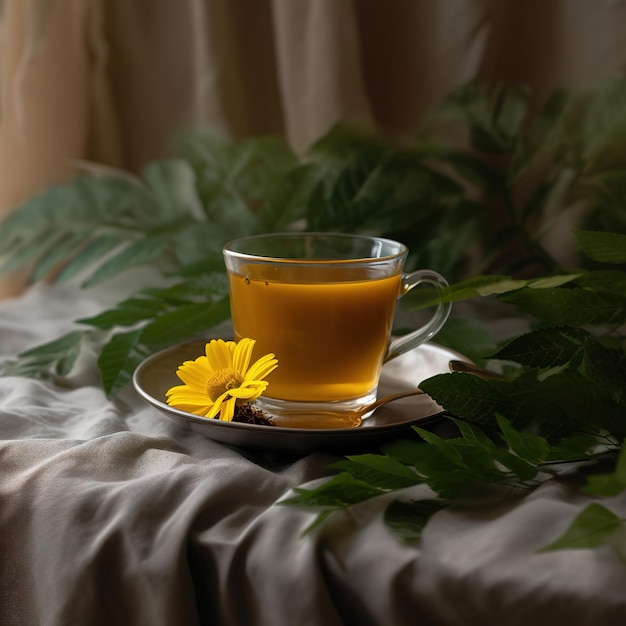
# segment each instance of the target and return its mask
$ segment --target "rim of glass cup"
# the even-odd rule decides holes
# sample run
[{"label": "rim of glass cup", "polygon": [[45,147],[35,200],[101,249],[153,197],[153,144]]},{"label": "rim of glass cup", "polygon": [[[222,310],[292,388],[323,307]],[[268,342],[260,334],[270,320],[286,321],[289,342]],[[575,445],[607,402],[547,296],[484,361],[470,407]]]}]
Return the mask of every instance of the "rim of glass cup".
[{"label": "rim of glass cup", "polygon": [[[330,264],[359,264],[368,265],[399,260],[408,255],[408,249],[406,245],[398,241],[383,237],[358,234],[315,232],[305,231],[301,232],[294,232],[268,233],[246,236],[233,239],[226,243],[222,249],[224,254],[236,258],[251,261],[293,264],[304,264],[308,265],[317,264],[325,265]],[[284,257],[243,252],[231,249],[232,245],[263,239],[284,239],[305,238],[307,237],[322,237],[332,239],[358,240],[372,242],[377,242],[382,245],[388,245],[398,248],[397,253],[380,256],[355,256],[343,259],[339,258],[328,258],[312,259],[304,257]]]}]

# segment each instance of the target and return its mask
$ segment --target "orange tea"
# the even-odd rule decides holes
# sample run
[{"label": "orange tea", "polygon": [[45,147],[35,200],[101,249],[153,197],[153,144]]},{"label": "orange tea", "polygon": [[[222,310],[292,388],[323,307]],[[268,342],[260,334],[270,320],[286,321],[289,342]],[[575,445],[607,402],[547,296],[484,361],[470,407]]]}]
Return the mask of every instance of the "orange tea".
[{"label": "orange tea", "polygon": [[[383,362],[416,347],[431,338],[448,318],[450,303],[439,303],[434,313],[424,325],[401,337],[389,341],[397,299],[421,283],[426,283],[440,290],[447,286],[445,279],[436,272],[426,269],[402,273],[408,250],[402,243],[379,237],[333,233],[294,233],[255,235],[234,240],[224,246],[223,253],[229,279],[231,312],[236,340],[246,337],[256,341],[254,359],[271,352],[276,355],[279,367],[268,376],[268,388],[257,402],[291,427],[345,427],[341,413],[368,405],[375,397]],[[329,412],[338,418],[319,420],[303,419],[303,415],[318,417]]]},{"label": "orange tea", "polygon": [[[388,346],[394,311],[400,288],[401,274],[375,279],[342,281],[341,271],[333,272],[333,282],[291,282],[283,278],[270,280],[253,277],[254,270],[246,275],[229,273],[232,317],[236,339],[247,337],[256,339],[254,358],[273,351],[280,365],[268,378],[269,386],[264,396],[288,401],[321,402],[341,401],[361,398],[376,389],[382,363]],[[354,272],[346,270],[346,277],[351,278]]]}]

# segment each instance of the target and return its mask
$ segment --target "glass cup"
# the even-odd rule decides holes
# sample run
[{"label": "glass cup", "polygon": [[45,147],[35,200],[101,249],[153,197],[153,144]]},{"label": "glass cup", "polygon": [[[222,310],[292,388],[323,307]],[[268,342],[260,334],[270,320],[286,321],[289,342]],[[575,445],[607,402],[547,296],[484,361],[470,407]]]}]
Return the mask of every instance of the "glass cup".
[{"label": "glass cup", "polygon": [[357,410],[375,400],[378,382],[383,363],[427,341],[435,335],[447,320],[450,310],[450,303],[438,304],[428,322],[411,333],[391,340],[391,332],[397,300],[418,285],[425,283],[440,289],[449,285],[437,272],[425,269],[405,274],[403,268],[408,250],[402,243],[378,237],[345,234],[304,232],[256,235],[233,240],[224,246],[223,251],[229,282],[231,311],[235,340],[247,337],[256,340],[253,359],[268,353],[275,353],[279,367],[268,376],[268,388],[256,403],[263,409],[277,416],[303,411],[312,413]]}]

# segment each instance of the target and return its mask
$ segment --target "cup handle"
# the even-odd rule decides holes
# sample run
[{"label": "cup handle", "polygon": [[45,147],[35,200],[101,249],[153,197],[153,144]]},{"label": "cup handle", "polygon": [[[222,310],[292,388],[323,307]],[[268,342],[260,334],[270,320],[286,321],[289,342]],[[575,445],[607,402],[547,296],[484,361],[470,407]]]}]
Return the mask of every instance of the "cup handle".
[{"label": "cup handle", "polygon": [[[448,319],[452,304],[448,302],[439,302],[431,319],[423,326],[408,334],[390,341],[384,361],[386,362],[431,339],[442,327]],[[440,293],[442,289],[449,286],[445,278],[433,270],[419,270],[402,275],[401,291],[399,299],[420,284],[425,283],[430,284],[437,288]]]}]

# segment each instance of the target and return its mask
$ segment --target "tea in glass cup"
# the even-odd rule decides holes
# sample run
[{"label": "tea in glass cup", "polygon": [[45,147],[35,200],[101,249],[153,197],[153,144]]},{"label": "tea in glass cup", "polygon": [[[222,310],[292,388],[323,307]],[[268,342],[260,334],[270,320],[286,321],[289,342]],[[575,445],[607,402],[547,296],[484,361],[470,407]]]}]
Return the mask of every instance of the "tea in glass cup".
[{"label": "tea in glass cup", "polygon": [[391,341],[391,334],[396,304],[399,298],[419,284],[425,283],[440,289],[449,285],[442,276],[432,270],[420,270],[404,275],[403,270],[408,250],[404,244],[379,237],[330,233],[304,233],[269,234],[246,237],[229,242],[223,250],[229,280],[231,311],[235,340],[247,337],[256,341],[253,358],[270,352],[276,355],[279,367],[268,376],[269,387],[257,402],[259,406],[276,415],[298,411],[346,411],[358,409],[375,400],[379,378],[384,361],[410,350],[433,337],[448,319],[451,305],[440,303],[427,323],[409,334]]}]

